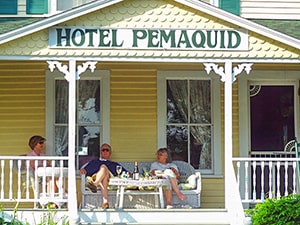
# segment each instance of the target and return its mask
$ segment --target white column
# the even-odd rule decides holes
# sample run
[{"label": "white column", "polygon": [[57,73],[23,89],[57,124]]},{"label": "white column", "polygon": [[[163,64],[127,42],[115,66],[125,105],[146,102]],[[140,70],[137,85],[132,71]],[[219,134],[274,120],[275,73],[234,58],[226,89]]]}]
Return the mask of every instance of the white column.
[{"label": "white column", "polygon": [[61,72],[65,74],[65,78],[69,83],[69,112],[68,114],[69,118],[68,125],[69,123],[68,132],[68,154],[69,158],[68,167],[68,209],[69,219],[70,225],[77,224],[79,223],[79,219],[77,205],[77,199],[76,176],[75,156],[76,120],[76,80],[80,79],[79,75],[83,72],[88,68],[90,68],[92,72],[94,71],[96,62],[89,62],[83,63],[83,66],[79,65],[76,71],[76,60],[69,60],[69,72],[67,66],[62,64],[57,61],[48,61],[50,71],[52,72],[56,67]]},{"label": "white column", "polygon": [[[69,113],[68,115],[69,119],[68,124],[69,122],[68,133],[68,153],[69,157],[68,170],[68,187],[76,187],[76,175],[75,170],[76,172],[75,161],[75,138],[76,110],[76,77],[77,79],[76,70],[76,60],[70,60],[69,63],[69,104]],[[68,205],[70,224],[78,224],[79,220],[77,209],[77,196],[76,191],[69,191],[68,196]],[[71,190],[74,188],[69,188],[67,189]]]},{"label": "white column", "polygon": [[231,196],[230,192],[232,179],[230,179],[231,174],[232,162],[232,155],[233,149],[232,142],[233,144],[232,131],[232,84],[236,79],[235,77],[239,74],[244,70],[249,74],[252,64],[250,63],[239,64],[237,67],[232,68],[232,61],[226,61],[224,67],[220,67],[214,63],[204,63],[206,72],[207,71],[208,75],[212,70],[217,74],[221,76],[221,81],[225,82],[224,93],[224,125],[225,129],[224,134],[224,145],[225,152],[224,150],[225,157],[224,155],[225,160],[224,164],[225,168],[224,167],[225,177],[225,206],[228,210]]}]

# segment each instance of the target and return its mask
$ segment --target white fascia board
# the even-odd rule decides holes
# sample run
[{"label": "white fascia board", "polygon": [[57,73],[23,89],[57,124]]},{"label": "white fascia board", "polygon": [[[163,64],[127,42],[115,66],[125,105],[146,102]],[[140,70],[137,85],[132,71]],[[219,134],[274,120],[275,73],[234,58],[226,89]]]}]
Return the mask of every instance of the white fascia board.
[{"label": "white fascia board", "polygon": [[13,40],[33,33],[56,25],[57,24],[70,20],[75,18],[98,10],[112,5],[120,2],[124,0],[98,0],[82,6],[72,9],[63,12],[29,25],[0,35],[0,44],[2,44]]},{"label": "white fascia board", "polygon": [[292,37],[288,35],[282,33],[271,29],[259,24],[253,22],[249,20],[239,16],[233,14],[226,11],[213,6],[207,3],[197,0],[173,0],[175,1],[208,14],[215,17],[236,25],[241,27],[242,28],[246,29],[278,41],[296,48],[300,50],[300,40]]},{"label": "white fascia board", "polygon": [[26,61],[30,60],[31,61],[67,61],[71,60],[82,61],[86,61],[109,62],[136,62],[147,63],[151,62],[162,63],[213,63],[211,62],[218,63],[224,63],[227,61],[231,61],[235,63],[253,63],[276,64],[283,64],[281,63],[290,64],[300,64],[300,59],[282,59],[284,58],[279,59],[267,58],[262,59],[252,58],[194,58],[196,57],[190,58],[163,58],[157,57],[159,58],[149,57],[112,57],[67,57],[63,56],[59,57],[57,56],[53,57],[29,56],[14,56],[0,55],[0,61],[8,61],[13,60]]}]

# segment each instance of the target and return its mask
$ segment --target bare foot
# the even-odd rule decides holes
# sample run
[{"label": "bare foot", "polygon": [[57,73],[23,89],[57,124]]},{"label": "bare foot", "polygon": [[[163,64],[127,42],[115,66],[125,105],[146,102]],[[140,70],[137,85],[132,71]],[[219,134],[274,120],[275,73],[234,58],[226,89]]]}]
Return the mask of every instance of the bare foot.
[{"label": "bare foot", "polygon": [[181,193],[178,195],[178,198],[183,201],[187,200],[187,196]]}]

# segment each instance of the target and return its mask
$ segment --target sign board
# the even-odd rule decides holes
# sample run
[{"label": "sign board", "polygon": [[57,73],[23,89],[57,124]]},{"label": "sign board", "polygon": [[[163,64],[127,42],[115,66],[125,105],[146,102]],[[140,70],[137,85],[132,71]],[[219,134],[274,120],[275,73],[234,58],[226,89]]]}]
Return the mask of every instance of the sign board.
[{"label": "sign board", "polygon": [[153,28],[149,29],[141,28],[142,29],[93,27],[53,27],[49,29],[49,48],[79,49],[132,49],[183,50],[236,50],[243,51],[248,50],[248,35],[246,31],[229,29],[163,29],[161,28],[157,29]]}]

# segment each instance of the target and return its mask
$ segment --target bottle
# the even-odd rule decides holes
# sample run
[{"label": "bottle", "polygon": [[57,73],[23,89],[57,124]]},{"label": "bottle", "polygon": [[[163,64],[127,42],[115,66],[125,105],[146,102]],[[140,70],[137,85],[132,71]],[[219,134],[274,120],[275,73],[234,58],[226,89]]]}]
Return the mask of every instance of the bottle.
[{"label": "bottle", "polygon": [[139,180],[139,174],[138,163],[136,160],[135,163],[133,174],[133,179],[135,180]]}]

